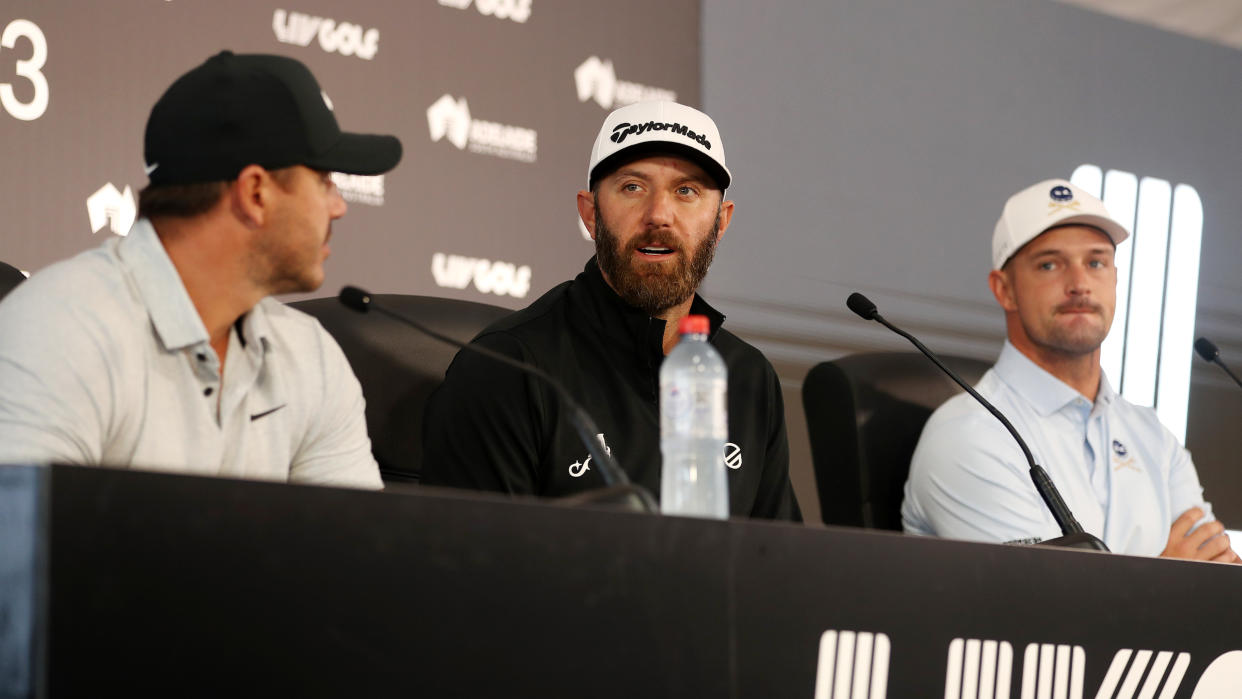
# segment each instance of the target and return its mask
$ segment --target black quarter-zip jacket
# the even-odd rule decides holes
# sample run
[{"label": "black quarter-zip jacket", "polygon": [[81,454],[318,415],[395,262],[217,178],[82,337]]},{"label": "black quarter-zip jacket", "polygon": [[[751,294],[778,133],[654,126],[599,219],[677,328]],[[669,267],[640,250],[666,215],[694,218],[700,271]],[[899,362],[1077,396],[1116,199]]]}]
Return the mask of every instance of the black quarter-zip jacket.
[{"label": "black quarter-zip jacket", "polygon": [[[531,305],[488,326],[473,342],[537,366],[560,380],[594,419],[611,454],[632,479],[659,496],[661,465],[658,384],[665,322],[625,303],[605,281],[593,257],[579,276],[548,291]],[[476,353],[462,351],[456,356],[425,412],[422,480],[425,484],[556,497],[604,486],[556,393],[541,380]],[[801,515],[788,477],[788,450],[782,395],[775,371],[759,351],[721,327],[724,317],[696,294],[689,312],[710,318],[709,341],[725,360],[728,372],[728,443],[725,448],[731,515],[801,521]]]}]

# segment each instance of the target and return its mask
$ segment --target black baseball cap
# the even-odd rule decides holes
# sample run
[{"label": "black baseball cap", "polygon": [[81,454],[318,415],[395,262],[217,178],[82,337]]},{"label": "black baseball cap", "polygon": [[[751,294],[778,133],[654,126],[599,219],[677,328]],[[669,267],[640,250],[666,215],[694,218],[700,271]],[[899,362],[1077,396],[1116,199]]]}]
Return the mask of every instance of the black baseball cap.
[{"label": "black baseball cap", "polygon": [[233,180],[246,165],[255,164],[272,170],[299,164],[319,170],[374,176],[394,168],[402,157],[402,145],[395,136],[341,132],[327,97],[306,65],[294,59],[277,55],[235,54],[226,49],[177,79],[153,107],[146,127],[144,151],[147,172],[152,186]]}]

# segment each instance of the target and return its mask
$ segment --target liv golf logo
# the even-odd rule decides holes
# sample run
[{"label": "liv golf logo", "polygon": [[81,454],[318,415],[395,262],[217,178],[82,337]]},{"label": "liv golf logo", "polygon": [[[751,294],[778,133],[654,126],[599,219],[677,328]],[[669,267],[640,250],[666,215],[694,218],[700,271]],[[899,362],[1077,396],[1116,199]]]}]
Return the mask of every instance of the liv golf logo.
[{"label": "liv golf logo", "polygon": [[466,98],[454,99],[451,95],[445,94],[426,110],[431,141],[447,140],[457,148],[481,154],[524,162],[535,162],[537,158],[537,132],[531,129],[472,118]]},{"label": "liv golf logo", "polygon": [[[1092,694],[1084,683],[1087,655],[1081,646],[1030,642],[1022,655],[1020,676],[1014,676],[1017,663],[1013,647],[1008,641],[956,638],[950,643],[946,659],[943,696],[947,699],[1012,699],[1015,689],[1022,699],[1125,699],[1188,696],[1192,699],[1231,699],[1238,696],[1237,688],[1242,680],[1242,651],[1229,651],[1214,659],[1194,682],[1191,694],[1181,693],[1191,658],[1190,653],[1141,649],[1120,649],[1114,653],[1102,682]],[[888,636],[883,633],[828,630],[820,638],[814,695],[815,699],[887,699],[891,655],[895,654]]]},{"label": "liv golf logo", "polygon": [[283,9],[275,9],[273,17],[273,28],[276,38],[281,42],[305,47],[310,45],[311,41],[317,38],[320,46],[324,51],[369,60],[373,59],[378,50],[379,30],[374,28],[364,30],[361,26],[347,22],[338,22],[334,19],[308,15],[300,12],[288,12]]},{"label": "liv golf logo", "polygon": [[1133,173],[1084,164],[1074,170],[1070,181],[1103,200],[1111,215],[1134,234],[1116,250],[1117,288],[1114,322],[1101,348],[1101,364],[1111,383],[1131,402],[1154,408],[1162,423],[1183,442],[1185,438],[1203,222],[1203,205],[1195,187],[1185,184],[1172,185],[1166,180],[1153,177],[1138,177]]},{"label": "liv golf logo", "polygon": [[617,79],[611,59],[602,59],[593,55],[587,59],[574,70],[574,78],[579,102],[585,102],[592,99],[602,108],[611,109],[643,101],[663,100],[676,101],[676,91],[658,87],[654,87]]},{"label": "liv golf logo", "polygon": [[[525,23],[530,17],[532,10],[532,0],[474,0],[474,4],[479,13],[486,16],[493,16],[498,19],[506,19],[519,23]],[[472,0],[437,0],[440,5],[462,10],[467,9],[471,4]]]},{"label": "liv golf logo", "polygon": [[435,282],[438,286],[447,288],[464,289],[473,282],[476,289],[483,293],[524,298],[530,289],[531,267],[524,265],[518,266],[511,263],[437,252],[432,256],[432,271]]}]

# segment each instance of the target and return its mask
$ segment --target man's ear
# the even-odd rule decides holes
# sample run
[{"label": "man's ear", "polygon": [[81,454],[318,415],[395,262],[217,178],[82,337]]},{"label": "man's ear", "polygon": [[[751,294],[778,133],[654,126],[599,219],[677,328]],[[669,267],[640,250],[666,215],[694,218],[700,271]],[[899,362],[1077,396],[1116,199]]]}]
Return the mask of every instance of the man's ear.
[{"label": "man's ear", "polygon": [[265,225],[270,215],[272,200],[272,190],[277,184],[265,169],[257,165],[248,165],[239,174],[236,180],[231,183],[227,195],[230,200],[230,207],[237,218],[249,227],[260,227]]},{"label": "man's ear", "polygon": [[989,273],[988,281],[990,288],[999,305],[1007,312],[1016,312],[1017,306],[1010,273],[1003,270],[994,270]]},{"label": "man's ear", "polygon": [[725,232],[730,224],[734,209],[734,202],[731,200],[726,200],[721,202],[719,224],[716,234],[717,244],[722,239]]},{"label": "man's ear", "polygon": [[577,198],[576,202],[579,215],[583,224],[594,241],[596,235],[595,226],[595,199],[593,193],[587,190],[580,190],[577,194]]}]

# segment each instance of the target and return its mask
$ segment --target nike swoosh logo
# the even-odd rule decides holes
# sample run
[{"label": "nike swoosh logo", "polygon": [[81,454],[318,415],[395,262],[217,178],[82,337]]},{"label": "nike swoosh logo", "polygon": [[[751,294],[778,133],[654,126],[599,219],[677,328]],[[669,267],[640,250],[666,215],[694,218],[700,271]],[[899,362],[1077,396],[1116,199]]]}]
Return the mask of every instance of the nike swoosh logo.
[{"label": "nike swoosh logo", "polygon": [[271,414],[285,407],[285,403],[280,405],[275,407],[259,413],[254,414],[250,416],[251,421],[254,421]]},{"label": "nike swoosh logo", "polygon": [[159,162],[147,165],[144,165],[144,170],[145,174],[149,176],[152,173],[159,167]]}]

